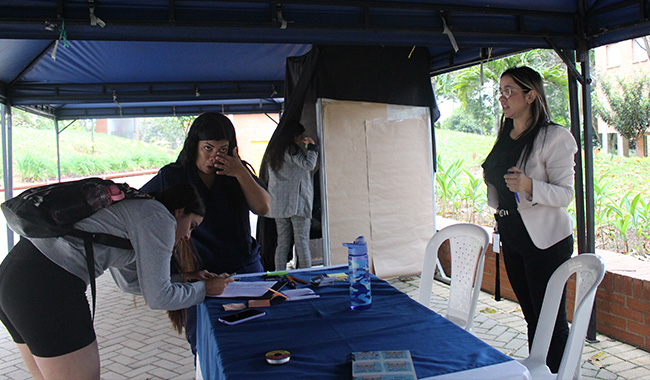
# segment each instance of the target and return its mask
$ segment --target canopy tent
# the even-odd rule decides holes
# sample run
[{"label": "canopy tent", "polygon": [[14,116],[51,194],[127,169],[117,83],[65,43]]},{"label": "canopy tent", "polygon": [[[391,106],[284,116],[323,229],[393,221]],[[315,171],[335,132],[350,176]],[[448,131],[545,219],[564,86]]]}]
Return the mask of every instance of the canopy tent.
[{"label": "canopy tent", "polygon": [[206,109],[217,109],[230,113],[277,112],[282,106],[285,57],[307,53],[311,44],[406,46],[426,46],[430,53],[430,68],[432,75],[532,48],[555,48],[584,52],[590,48],[647,34],[649,0],[549,0],[542,2],[527,2],[508,0],[399,0],[349,1],[327,0],[317,2],[298,0],[272,2],[259,0],[221,1],[136,0],[3,0],[0,6],[0,102],[30,108],[60,120],[82,118],[195,114]]},{"label": "canopy tent", "polygon": [[[312,45],[424,46],[429,50],[431,76],[533,48],[552,48],[564,59],[569,70],[572,128],[577,141],[584,141],[584,166],[581,155],[576,155],[576,202],[579,252],[595,251],[592,165],[589,48],[645,35],[649,29],[650,0],[548,0],[544,1],[488,0],[326,0],[316,2],[305,0],[266,1],[262,0],[218,1],[182,0],[3,0],[0,4],[0,104],[4,104],[2,115],[5,173],[10,164],[11,140],[11,106],[18,106],[58,120],[84,118],[182,115],[214,110],[230,113],[275,112],[281,110],[285,91],[283,80],[286,56],[305,54]],[[582,83],[582,128],[578,104],[578,82]],[[5,175],[5,188],[11,190],[11,177]],[[581,63],[578,70],[574,62],[576,56]]]}]

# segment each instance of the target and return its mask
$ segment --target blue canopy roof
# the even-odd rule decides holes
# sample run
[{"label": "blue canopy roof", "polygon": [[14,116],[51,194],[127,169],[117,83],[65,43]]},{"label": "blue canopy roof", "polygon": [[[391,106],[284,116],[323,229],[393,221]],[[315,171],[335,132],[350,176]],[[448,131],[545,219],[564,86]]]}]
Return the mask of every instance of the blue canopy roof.
[{"label": "blue canopy roof", "polygon": [[404,46],[425,46],[429,50],[431,75],[532,48],[554,48],[582,53],[593,47],[648,34],[650,0],[556,0],[534,1],[508,0],[345,0],[324,0],[320,1],[294,0],[273,2],[258,0],[220,1],[176,0],[3,0],[0,4],[0,101],[35,110],[62,119],[153,115],[194,114],[210,109],[230,113],[275,112],[281,109],[284,93],[285,59],[306,53],[313,44]]}]

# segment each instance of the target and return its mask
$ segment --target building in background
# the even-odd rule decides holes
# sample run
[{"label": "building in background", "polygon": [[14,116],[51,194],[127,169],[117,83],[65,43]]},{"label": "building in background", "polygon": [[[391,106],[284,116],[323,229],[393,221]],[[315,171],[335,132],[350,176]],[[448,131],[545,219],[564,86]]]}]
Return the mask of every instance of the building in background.
[{"label": "building in background", "polygon": [[[595,62],[597,75],[602,80],[603,78],[630,77],[642,72],[650,75],[650,50],[648,50],[648,44],[650,41],[650,36],[624,41],[599,47],[595,49]],[[616,130],[599,119],[598,122],[598,132],[601,136],[602,145],[601,149],[605,152],[611,151],[623,156],[628,156],[630,152],[628,141],[619,134]],[[644,137],[637,141],[636,152],[636,156],[648,156],[648,131]],[[598,97],[604,97],[600,91]]]}]

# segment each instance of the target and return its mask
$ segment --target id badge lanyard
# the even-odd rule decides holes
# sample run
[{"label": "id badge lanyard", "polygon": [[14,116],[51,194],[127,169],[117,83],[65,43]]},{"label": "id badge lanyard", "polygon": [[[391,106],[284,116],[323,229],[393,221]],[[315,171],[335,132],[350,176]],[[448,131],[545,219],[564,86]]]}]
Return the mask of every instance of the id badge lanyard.
[{"label": "id badge lanyard", "polygon": [[492,237],[492,251],[494,252],[496,260],[495,286],[495,291],[494,296],[496,301],[501,301],[500,286],[500,244],[501,246],[500,239],[500,235],[498,231],[498,222],[494,229]]}]

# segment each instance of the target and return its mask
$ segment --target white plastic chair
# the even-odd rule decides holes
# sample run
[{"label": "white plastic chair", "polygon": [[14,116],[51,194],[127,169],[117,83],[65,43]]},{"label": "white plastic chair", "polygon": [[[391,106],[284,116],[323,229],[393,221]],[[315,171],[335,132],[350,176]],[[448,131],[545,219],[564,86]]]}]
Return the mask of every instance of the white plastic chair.
[{"label": "white plastic chair", "polygon": [[[605,272],[604,262],[595,254],[585,253],[570,259],[557,268],[549,280],[544,298],[537,328],[535,334],[529,357],[520,362],[528,368],[533,380],[555,380],[580,379],[580,367],[585,339],[592,311],[597,288],[604,276]],[[557,374],[552,374],[546,364],[546,360],[563,290],[568,278],[576,272],[576,295],[574,312],[569,335],[559,369]]]},{"label": "white plastic chair", "polygon": [[446,240],[450,240],[451,266],[451,279],[447,313],[444,317],[470,332],[473,330],[473,321],[482,281],[485,256],[489,242],[489,235],[484,228],[474,224],[466,223],[461,223],[446,227],[434,234],[426,247],[418,300],[422,305],[429,307],[432,289],[433,279],[439,248]]}]

